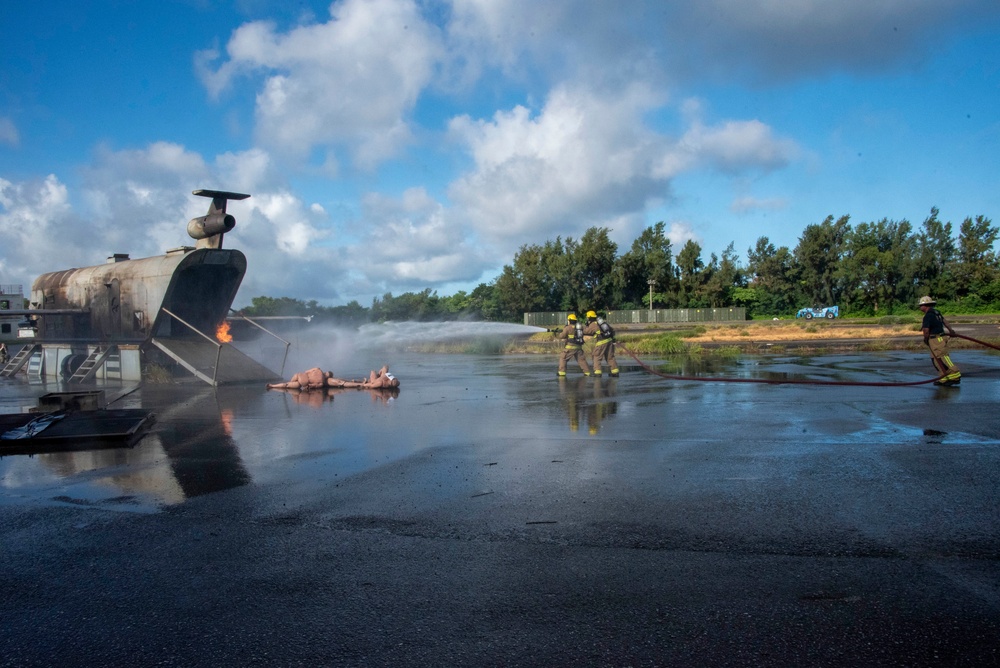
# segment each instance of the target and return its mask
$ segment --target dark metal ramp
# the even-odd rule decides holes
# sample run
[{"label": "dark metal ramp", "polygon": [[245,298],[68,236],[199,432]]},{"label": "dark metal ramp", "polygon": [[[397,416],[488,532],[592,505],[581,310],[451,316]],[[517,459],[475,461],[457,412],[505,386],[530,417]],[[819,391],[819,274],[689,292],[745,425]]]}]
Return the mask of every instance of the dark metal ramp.
[{"label": "dark metal ramp", "polygon": [[152,338],[153,344],[200,379],[213,386],[219,385],[258,382],[273,382],[280,379],[277,373],[257,362],[229,344],[219,344],[206,340]]}]

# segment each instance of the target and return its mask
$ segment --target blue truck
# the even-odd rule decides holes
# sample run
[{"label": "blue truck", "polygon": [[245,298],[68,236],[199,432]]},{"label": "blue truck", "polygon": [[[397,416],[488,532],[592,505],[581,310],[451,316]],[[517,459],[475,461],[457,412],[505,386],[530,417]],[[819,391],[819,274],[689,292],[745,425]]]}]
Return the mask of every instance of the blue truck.
[{"label": "blue truck", "polygon": [[839,316],[839,306],[832,306],[822,307],[817,306],[809,308],[803,308],[798,311],[795,318],[804,318],[806,319],[821,318],[833,319]]}]

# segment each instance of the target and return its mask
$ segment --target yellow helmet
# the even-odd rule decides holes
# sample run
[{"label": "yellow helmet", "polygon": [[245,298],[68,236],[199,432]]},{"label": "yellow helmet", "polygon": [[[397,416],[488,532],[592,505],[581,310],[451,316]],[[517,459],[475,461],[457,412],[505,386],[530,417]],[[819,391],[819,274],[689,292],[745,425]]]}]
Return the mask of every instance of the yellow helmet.
[{"label": "yellow helmet", "polygon": [[575,314],[571,313],[567,315],[567,319],[568,321],[573,322],[577,321],[577,317]]},{"label": "yellow helmet", "polygon": [[590,310],[586,312],[586,317],[592,319],[596,319],[597,315],[595,311],[591,310]]}]

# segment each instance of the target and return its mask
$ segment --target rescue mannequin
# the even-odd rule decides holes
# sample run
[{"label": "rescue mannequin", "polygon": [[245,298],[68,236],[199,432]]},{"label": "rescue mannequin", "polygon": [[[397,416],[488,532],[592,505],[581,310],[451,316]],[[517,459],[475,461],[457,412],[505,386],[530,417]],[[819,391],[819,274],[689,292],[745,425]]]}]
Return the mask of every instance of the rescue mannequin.
[{"label": "rescue mannequin", "polygon": [[338,388],[376,389],[393,388],[399,387],[399,380],[389,373],[388,365],[384,365],[380,370],[370,372],[368,379],[354,380],[347,380],[335,378],[332,372],[325,372],[317,367],[296,374],[287,382],[268,384],[267,389],[309,390],[320,389],[325,387]]}]

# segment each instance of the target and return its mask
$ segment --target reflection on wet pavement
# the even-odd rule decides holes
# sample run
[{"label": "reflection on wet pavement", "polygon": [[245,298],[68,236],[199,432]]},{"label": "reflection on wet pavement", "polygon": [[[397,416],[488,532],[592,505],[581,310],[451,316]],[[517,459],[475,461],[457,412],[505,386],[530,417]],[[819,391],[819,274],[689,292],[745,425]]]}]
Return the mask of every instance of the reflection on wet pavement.
[{"label": "reflection on wet pavement", "polygon": [[[209,388],[193,384],[145,386],[120,398],[115,407],[151,409],[156,417],[155,427],[135,448],[0,457],[0,503],[70,503],[147,512],[204,495],[255,485],[307,490],[442,447],[476,447],[483,442],[508,442],[514,453],[522,444],[569,438],[591,440],[597,445],[628,440],[647,444],[643,456],[657,460],[665,443],[767,439],[796,445],[838,442],[927,442],[926,433],[934,434],[933,442],[978,441],[1000,438],[1000,426],[986,422],[972,426],[952,415],[952,409],[972,403],[997,401],[994,357],[963,352],[970,376],[961,389],[903,388],[849,388],[731,384],[691,381],[666,381],[624,364],[621,377],[555,377],[556,357],[480,355],[399,355],[392,368],[403,384],[397,391],[342,389],[320,392],[266,391],[262,385]],[[655,361],[656,368],[675,375],[772,378],[778,375],[848,379],[915,380],[927,375],[925,356],[903,353],[819,357],[699,358]],[[13,380],[0,383],[0,409],[13,413],[56,388]],[[977,384],[977,367],[984,380]]]}]

